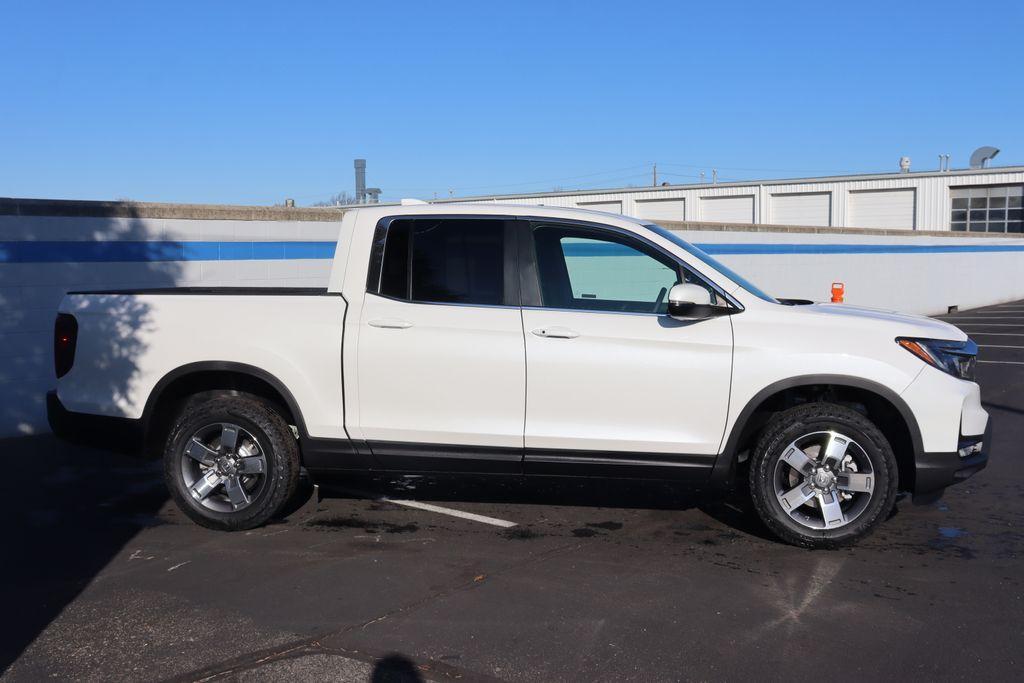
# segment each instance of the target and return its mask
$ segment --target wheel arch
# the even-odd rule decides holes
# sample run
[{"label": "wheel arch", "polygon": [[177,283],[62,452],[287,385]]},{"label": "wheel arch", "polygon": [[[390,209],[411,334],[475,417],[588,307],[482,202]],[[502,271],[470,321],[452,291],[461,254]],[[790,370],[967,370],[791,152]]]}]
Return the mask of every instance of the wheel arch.
[{"label": "wheel arch", "polygon": [[856,404],[861,406],[886,436],[892,446],[897,461],[901,490],[914,490],[915,461],[924,450],[919,426],[912,411],[898,394],[880,383],[853,376],[816,374],[794,377],[778,381],[762,389],[749,400],[740,412],[726,438],[723,449],[717,458],[712,473],[712,483],[721,486],[729,486],[735,477],[739,456],[752,446],[764,425],[777,411],[805,402],[827,399],[842,404]]},{"label": "wheel arch", "polygon": [[282,413],[287,422],[295,426],[299,433],[301,443],[308,435],[303,417],[295,398],[284,384],[274,375],[258,367],[243,363],[228,361],[202,361],[183,365],[169,372],[160,379],[150,393],[143,411],[142,420],[146,453],[165,438],[174,415],[170,409],[198,393],[219,390],[244,392],[258,396],[275,405]]}]

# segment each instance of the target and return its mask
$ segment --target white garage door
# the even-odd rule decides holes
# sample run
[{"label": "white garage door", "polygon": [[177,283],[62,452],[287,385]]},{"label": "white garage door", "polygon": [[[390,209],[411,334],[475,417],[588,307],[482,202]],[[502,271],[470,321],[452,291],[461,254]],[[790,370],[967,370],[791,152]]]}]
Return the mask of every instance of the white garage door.
[{"label": "white garage door", "polygon": [[850,192],[849,196],[848,217],[848,227],[912,229],[915,227],[915,192],[912,188],[905,190],[865,191]]},{"label": "white garage door", "polygon": [[660,220],[667,221],[683,221],[685,218],[685,199],[659,199],[657,200],[639,200],[636,202],[637,210],[637,217],[656,221]]},{"label": "white garage door", "polygon": [[704,197],[700,198],[701,206],[700,220],[705,221],[751,224],[754,220],[754,196],[737,196],[735,197]]},{"label": "white garage door", "polygon": [[578,208],[620,214],[622,213],[622,201],[613,201],[611,202],[580,202],[577,204]]},{"label": "white garage door", "polygon": [[771,223],[779,225],[822,226],[830,226],[830,192],[820,193],[776,194],[771,195]]}]

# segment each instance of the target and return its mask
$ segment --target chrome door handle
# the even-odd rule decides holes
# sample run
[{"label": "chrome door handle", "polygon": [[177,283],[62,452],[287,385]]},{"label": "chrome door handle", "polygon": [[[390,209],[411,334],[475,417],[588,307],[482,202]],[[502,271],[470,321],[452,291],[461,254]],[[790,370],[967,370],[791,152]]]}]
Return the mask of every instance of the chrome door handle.
[{"label": "chrome door handle", "polygon": [[383,319],[376,319],[368,321],[368,325],[379,328],[396,329],[406,329],[412,327],[412,323],[401,319],[393,318],[385,318]]},{"label": "chrome door handle", "polygon": [[569,328],[557,326],[541,328],[532,330],[532,334],[539,337],[563,339],[573,339],[578,337],[579,333]]}]

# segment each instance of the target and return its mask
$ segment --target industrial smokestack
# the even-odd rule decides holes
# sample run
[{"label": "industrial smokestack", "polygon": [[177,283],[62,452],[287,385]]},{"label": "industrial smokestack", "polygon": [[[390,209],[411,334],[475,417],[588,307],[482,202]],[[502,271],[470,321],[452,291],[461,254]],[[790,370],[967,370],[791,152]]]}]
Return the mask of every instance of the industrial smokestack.
[{"label": "industrial smokestack", "polygon": [[366,174],[365,176],[366,163],[366,159],[354,159],[355,177],[355,196],[356,202],[360,204],[365,203],[366,197]]}]

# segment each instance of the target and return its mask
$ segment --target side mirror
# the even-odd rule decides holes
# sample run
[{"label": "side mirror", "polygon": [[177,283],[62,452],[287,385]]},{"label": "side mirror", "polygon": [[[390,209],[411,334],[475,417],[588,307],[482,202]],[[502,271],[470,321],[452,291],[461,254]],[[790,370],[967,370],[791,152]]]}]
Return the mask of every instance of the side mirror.
[{"label": "side mirror", "polygon": [[669,293],[668,302],[668,315],[676,320],[690,321],[731,314],[735,310],[727,306],[717,306],[712,303],[711,293],[705,288],[699,285],[687,283],[681,283],[673,286]]}]

